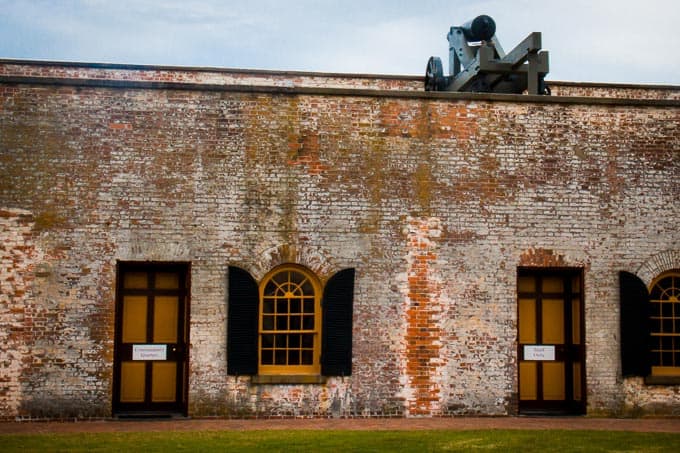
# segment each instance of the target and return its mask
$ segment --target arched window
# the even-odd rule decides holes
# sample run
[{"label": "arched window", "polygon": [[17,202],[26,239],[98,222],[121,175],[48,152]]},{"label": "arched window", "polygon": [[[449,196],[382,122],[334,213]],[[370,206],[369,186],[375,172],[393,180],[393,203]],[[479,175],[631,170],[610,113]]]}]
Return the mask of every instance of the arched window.
[{"label": "arched window", "polygon": [[[293,264],[286,264],[273,269],[258,283],[247,270],[233,266],[228,267],[227,371],[229,375],[258,375],[259,383],[295,382],[294,376],[303,376],[302,382],[309,382],[308,378],[316,376],[349,376],[352,372],[352,328],[354,283],[355,271],[352,267],[341,270],[328,278],[323,284],[317,276],[305,267]],[[276,381],[277,375],[287,378]]]},{"label": "arched window", "polygon": [[621,346],[622,376],[643,376],[647,384],[672,385],[680,384],[680,268],[661,272],[648,286],[636,275],[628,272],[620,272]]},{"label": "arched window", "polygon": [[320,301],[321,297],[320,284],[315,276],[300,266],[286,265],[275,269],[265,276],[259,287],[260,300],[259,321],[259,374],[319,374],[320,368],[321,324],[321,312]]},{"label": "arched window", "polygon": [[670,271],[659,275],[649,286],[650,301],[651,365],[652,375],[661,376],[680,376],[680,271]]}]

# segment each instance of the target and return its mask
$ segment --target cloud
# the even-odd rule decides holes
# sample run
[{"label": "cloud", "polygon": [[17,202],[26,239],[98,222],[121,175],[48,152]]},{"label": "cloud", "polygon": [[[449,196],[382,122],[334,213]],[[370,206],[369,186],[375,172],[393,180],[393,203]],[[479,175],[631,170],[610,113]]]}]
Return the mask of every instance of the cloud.
[{"label": "cloud", "polygon": [[460,24],[482,13],[491,15],[497,21],[497,34],[506,50],[510,50],[532,31],[543,31],[543,47],[551,52],[551,79],[603,81],[680,83],[679,34],[675,23],[680,15],[680,2],[673,0],[647,0],[643,2],[628,0],[521,0],[505,1],[421,0],[417,2],[402,0],[345,0],[341,2],[254,0],[234,1],[212,0],[42,0],[26,1],[0,0],[0,57],[199,66],[218,66],[268,69],[422,75],[429,56],[440,56],[447,67],[448,51],[446,36],[450,26]]}]

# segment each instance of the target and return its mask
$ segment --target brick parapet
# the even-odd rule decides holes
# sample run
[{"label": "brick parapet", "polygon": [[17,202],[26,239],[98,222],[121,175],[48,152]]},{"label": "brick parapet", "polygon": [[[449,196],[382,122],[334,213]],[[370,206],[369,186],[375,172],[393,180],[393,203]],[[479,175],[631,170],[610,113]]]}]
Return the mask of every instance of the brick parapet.
[{"label": "brick parapet", "polygon": [[191,67],[82,63],[52,62],[16,60],[0,60],[0,76],[28,77],[38,79],[60,79],[137,82],[176,83],[204,85],[272,86],[285,88],[304,87],[346,88],[413,91],[422,90],[423,80],[417,77],[361,74],[343,74],[289,71],[279,71]]},{"label": "brick parapet", "polygon": [[608,98],[650,99],[667,100],[676,100],[680,99],[680,88],[676,85],[650,84],[627,84],[605,83],[566,82],[560,81],[549,81],[547,82],[551,89],[551,94],[555,96],[568,97],[574,96],[579,97]]},{"label": "brick parapet", "polygon": [[[148,87],[188,87],[192,89],[203,85],[203,89],[223,86],[262,87],[275,87],[281,89],[316,88],[424,92],[423,77],[394,75],[321,73],[314,72],[259,70],[219,68],[139,65],[39,61],[0,59],[0,77],[12,81],[29,80],[33,82],[82,84],[86,83],[104,85],[133,85],[143,83]],[[597,83],[581,83],[558,81],[548,81],[553,96],[561,98],[623,99],[679,101],[680,97],[680,87],[672,85]]]}]

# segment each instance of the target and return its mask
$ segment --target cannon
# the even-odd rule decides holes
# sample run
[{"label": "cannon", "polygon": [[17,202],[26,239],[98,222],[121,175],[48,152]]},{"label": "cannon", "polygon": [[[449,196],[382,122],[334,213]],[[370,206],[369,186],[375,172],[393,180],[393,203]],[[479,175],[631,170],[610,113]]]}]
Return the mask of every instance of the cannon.
[{"label": "cannon", "polygon": [[467,41],[471,42],[480,41],[488,41],[495,35],[496,25],[494,20],[489,16],[485,15],[481,15],[459,27],[461,31],[464,35]]},{"label": "cannon", "polygon": [[447,36],[449,43],[449,76],[445,75],[440,57],[431,56],[427,64],[425,82],[425,91],[447,91],[509,93],[520,94],[526,92],[535,95],[551,94],[544,80],[549,68],[549,52],[541,50],[541,32],[533,32],[506,55],[495,33],[496,29],[495,21],[489,16],[481,15],[459,26],[452,26]]}]

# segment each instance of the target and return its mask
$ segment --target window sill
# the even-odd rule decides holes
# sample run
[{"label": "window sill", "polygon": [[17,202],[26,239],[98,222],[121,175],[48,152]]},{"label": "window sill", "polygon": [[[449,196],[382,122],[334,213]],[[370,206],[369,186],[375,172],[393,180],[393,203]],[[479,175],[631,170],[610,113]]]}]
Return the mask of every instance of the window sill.
[{"label": "window sill", "polygon": [[645,385],[680,385],[680,376],[658,376],[650,375],[644,378]]},{"label": "window sill", "polygon": [[326,383],[326,377],[319,375],[256,375],[251,378],[251,384],[322,384]]}]

